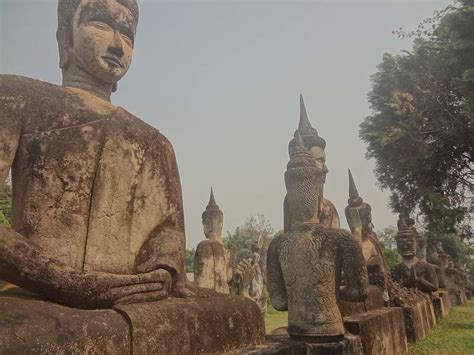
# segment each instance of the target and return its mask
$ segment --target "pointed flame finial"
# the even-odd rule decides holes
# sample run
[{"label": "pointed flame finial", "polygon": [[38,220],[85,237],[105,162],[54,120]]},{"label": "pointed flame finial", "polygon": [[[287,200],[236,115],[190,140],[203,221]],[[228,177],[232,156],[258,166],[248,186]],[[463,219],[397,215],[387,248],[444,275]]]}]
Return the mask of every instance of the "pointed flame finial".
[{"label": "pointed flame finial", "polygon": [[214,194],[213,192],[213,188],[211,187],[210,197],[208,205],[207,205],[206,209],[219,209],[219,208],[215,200]]},{"label": "pointed flame finial", "polygon": [[300,118],[299,125],[298,129],[304,132],[305,131],[309,131],[313,129],[314,129],[311,124],[309,120],[304,102],[303,96],[304,95],[300,94]]},{"label": "pointed flame finial", "polygon": [[354,207],[362,205],[363,201],[359,194],[356,186],[351,172],[349,168],[348,170],[349,182],[349,197],[348,202],[351,207]]}]

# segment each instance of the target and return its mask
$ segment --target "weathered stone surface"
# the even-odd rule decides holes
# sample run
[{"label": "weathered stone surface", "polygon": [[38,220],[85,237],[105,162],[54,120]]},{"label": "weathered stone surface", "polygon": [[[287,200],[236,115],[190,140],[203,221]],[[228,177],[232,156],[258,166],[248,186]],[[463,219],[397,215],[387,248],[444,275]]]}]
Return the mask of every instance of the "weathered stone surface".
[{"label": "weathered stone surface", "polygon": [[468,290],[469,291],[465,291],[467,301],[468,300],[472,299],[472,292]]},{"label": "weathered stone surface", "polygon": [[346,334],[343,339],[337,342],[319,343],[315,343],[293,340],[286,335],[277,335],[267,336],[267,340],[265,344],[247,352],[248,355],[259,355],[263,354],[282,355],[360,355],[364,354],[362,345],[359,337],[350,334]]},{"label": "weathered stone surface", "polygon": [[423,300],[413,304],[413,305],[404,307],[405,318],[405,322],[407,338],[409,342],[414,342],[418,341],[422,339],[429,334],[434,322],[434,312],[430,308],[430,304],[427,300]]},{"label": "weathered stone surface", "polygon": [[[286,200],[291,221],[289,228],[285,233],[273,239],[268,249],[267,258],[268,291],[274,308],[281,311],[288,310],[288,332],[293,339],[305,338],[320,342],[333,342],[342,339],[344,331],[341,315],[336,302],[336,293],[339,289],[341,277],[345,278],[345,288],[339,292],[339,298],[350,301],[362,301],[367,297],[368,279],[360,244],[348,231],[327,227],[325,223],[321,223],[320,203],[327,171],[324,154],[325,142],[308,122],[303,104],[299,128],[289,146],[290,159],[285,176],[287,192]],[[305,134],[311,144],[304,144],[301,133]]]},{"label": "weathered stone surface", "polygon": [[222,236],[223,214],[216,203],[212,188],[209,202],[202,216],[204,231],[207,240],[200,242],[197,247],[194,260],[194,280],[197,286],[207,288],[213,289],[220,293],[229,294],[229,283],[232,278],[232,264],[229,251],[223,243]]},{"label": "weathered stone surface", "polygon": [[82,310],[70,308],[48,302],[27,297],[0,296],[0,354],[120,354],[130,354],[131,345],[130,330],[128,323],[121,315],[112,310]]},{"label": "weathered stone surface", "polygon": [[349,316],[355,314],[362,313],[378,309],[385,307],[385,302],[383,298],[384,297],[383,293],[379,287],[373,285],[369,285],[367,298],[362,302],[353,302],[341,300],[338,300],[338,306],[340,310],[343,317]]},{"label": "weathered stone surface", "polygon": [[390,307],[392,308],[382,308],[355,315],[344,317],[344,326],[349,332],[360,337],[363,348],[364,355],[386,355],[405,354],[407,351],[407,341],[405,329],[404,314],[401,308]]},{"label": "weathered stone surface", "polygon": [[263,342],[265,331],[263,318],[257,305],[250,300],[234,296],[222,295],[214,298],[193,300],[171,299],[164,301],[151,303],[117,306],[117,310],[128,319],[132,330],[133,348],[134,354],[195,354],[200,353],[219,354],[229,352],[244,351],[248,348]]},{"label": "weathered stone surface", "polygon": [[433,298],[432,298],[434,310],[437,321],[438,321],[443,318],[448,314],[451,307],[451,303],[450,301],[448,292],[444,291],[440,291],[433,294]]}]

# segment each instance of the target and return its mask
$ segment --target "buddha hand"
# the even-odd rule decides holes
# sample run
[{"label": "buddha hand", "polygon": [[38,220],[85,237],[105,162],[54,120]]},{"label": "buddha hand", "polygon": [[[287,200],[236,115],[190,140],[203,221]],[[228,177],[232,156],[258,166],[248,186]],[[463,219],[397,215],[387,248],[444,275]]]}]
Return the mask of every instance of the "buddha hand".
[{"label": "buddha hand", "polygon": [[107,280],[109,284],[102,293],[102,297],[111,300],[114,305],[158,301],[168,298],[171,292],[172,284],[172,279],[171,274],[166,270],[162,269],[158,269],[150,272],[136,275],[113,275],[112,279],[110,274]]}]

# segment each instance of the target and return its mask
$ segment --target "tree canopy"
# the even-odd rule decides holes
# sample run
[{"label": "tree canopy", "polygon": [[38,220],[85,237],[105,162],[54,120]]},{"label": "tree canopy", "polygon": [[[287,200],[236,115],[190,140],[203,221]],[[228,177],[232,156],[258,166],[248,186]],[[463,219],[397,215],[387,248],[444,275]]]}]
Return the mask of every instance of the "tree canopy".
[{"label": "tree canopy", "polygon": [[414,41],[413,49],[397,55],[385,53],[376,73],[372,78],[373,86],[368,96],[373,113],[360,125],[360,138],[368,144],[367,157],[375,159],[376,165],[375,173],[381,187],[391,189],[391,206],[394,212],[412,212],[417,209],[424,219],[427,230],[440,234],[453,233],[469,212],[466,196],[473,193],[474,171],[474,54],[474,0],[462,0],[424,21],[415,32],[408,33],[398,30],[399,36],[413,37]]}]

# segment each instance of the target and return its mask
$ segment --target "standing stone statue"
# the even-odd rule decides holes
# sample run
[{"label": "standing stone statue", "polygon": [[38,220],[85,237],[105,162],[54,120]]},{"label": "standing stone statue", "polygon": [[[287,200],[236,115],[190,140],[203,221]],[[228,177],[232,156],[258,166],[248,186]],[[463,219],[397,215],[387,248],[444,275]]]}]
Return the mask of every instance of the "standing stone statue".
[{"label": "standing stone statue", "polygon": [[[321,172],[322,185],[323,185],[326,179],[326,176],[329,171],[326,165],[326,157],[325,152],[326,142],[318,135],[318,131],[314,128],[312,126],[309,120],[302,95],[300,95],[300,115],[299,126],[295,133],[295,138],[297,133],[300,135],[304,146],[313,157]],[[340,228],[340,220],[336,209],[332,202],[325,198],[324,199],[323,186],[321,186],[321,195],[318,206],[320,223],[329,228]],[[284,200],[284,230],[285,232],[290,230],[293,222],[293,218],[288,202],[288,196],[286,196]],[[290,143],[290,147],[296,144],[296,140],[294,138]]]},{"label": "standing stone statue", "polygon": [[205,211],[202,213],[202,221],[205,235],[207,239],[199,243],[196,250],[194,262],[194,280],[197,286],[207,288],[213,289],[220,293],[229,294],[229,283],[232,277],[232,268],[229,251],[224,244],[222,238],[223,214],[216,203],[212,188],[211,190],[210,199]]},{"label": "standing stone statue", "polygon": [[408,216],[401,215],[398,224],[399,231],[396,237],[398,250],[402,258],[402,262],[396,266],[393,272],[394,279],[400,282],[403,287],[414,288],[426,293],[430,293],[438,290],[439,284],[437,276],[434,267],[426,262],[416,258],[417,252],[417,248],[416,239],[412,228],[407,225]]},{"label": "standing stone statue", "polygon": [[[284,234],[273,239],[269,247],[267,257],[267,285],[272,304],[277,311],[288,310],[288,332],[292,338],[312,339],[314,341],[329,342],[341,339],[345,333],[341,315],[336,302],[339,281],[342,276],[341,268],[344,272],[345,286],[338,295],[343,299],[354,301],[362,301],[367,297],[368,287],[367,273],[360,244],[348,231],[331,228],[321,222],[321,203],[323,187],[327,170],[323,160],[317,160],[307,147],[298,130],[289,146],[290,160],[284,177],[287,190],[286,202],[291,220],[291,226]],[[324,148],[326,142],[313,131],[313,147]]]},{"label": "standing stone statue", "polygon": [[370,283],[384,286],[385,282],[386,274],[388,270],[378,238],[373,230],[371,206],[360,197],[350,170],[349,171],[349,194],[348,205],[345,209],[345,213],[347,221],[353,236],[359,241],[362,247],[364,257],[368,271]]}]

